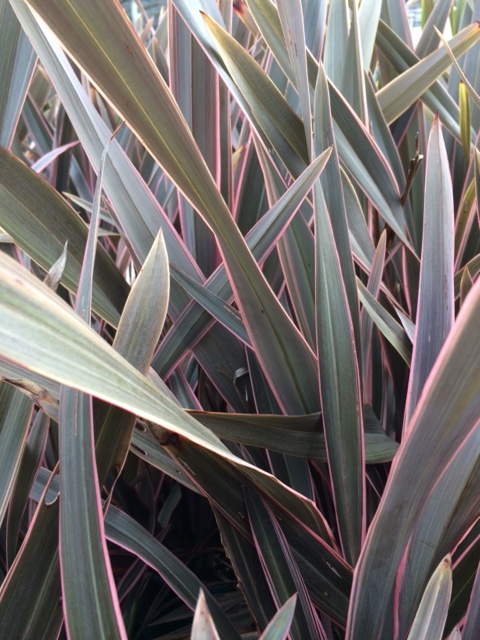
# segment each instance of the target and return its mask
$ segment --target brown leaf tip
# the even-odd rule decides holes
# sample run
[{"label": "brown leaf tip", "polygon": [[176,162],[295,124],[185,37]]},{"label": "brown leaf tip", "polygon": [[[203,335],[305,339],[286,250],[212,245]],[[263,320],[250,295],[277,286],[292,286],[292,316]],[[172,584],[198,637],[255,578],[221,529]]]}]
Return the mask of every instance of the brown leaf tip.
[{"label": "brown leaf tip", "polygon": [[245,3],[241,0],[234,0],[233,5],[233,9],[240,15],[244,15],[245,13]]}]

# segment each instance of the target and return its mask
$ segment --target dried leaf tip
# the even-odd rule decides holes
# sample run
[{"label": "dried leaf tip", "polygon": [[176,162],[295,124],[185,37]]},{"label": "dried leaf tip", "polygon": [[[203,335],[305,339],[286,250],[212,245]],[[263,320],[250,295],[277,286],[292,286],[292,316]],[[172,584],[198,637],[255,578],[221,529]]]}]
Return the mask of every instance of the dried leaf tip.
[{"label": "dried leaf tip", "polygon": [[241,0],[234,0],[233,4],[233,8],[238,14],[243,15],[245,12],[245,3]]}]

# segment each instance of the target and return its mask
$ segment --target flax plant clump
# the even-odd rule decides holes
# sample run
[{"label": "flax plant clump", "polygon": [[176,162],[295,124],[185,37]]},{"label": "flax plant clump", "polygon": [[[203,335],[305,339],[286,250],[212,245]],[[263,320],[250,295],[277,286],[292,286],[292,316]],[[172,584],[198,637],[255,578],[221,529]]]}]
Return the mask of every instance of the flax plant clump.
[{"label": "flax plant clump", "polygon": [[191,639],[476,640],[480,607],[480,475],[480,231],[478,205],[480,183],[478,65],[480,31],[478,2],[422,2],[419,11],[400,0],[243,0],[169,0],[160,6],[111,0],[0,0],[0,229],[0,638],[175,640]]}]

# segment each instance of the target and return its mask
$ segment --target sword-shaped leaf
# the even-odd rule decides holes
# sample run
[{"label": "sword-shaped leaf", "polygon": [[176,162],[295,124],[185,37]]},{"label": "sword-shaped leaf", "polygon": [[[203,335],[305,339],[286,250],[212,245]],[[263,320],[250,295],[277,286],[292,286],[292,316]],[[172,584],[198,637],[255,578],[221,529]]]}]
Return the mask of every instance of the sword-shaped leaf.
[{"label": "sword-shaped leaf", "polygon": [[6,148],[10,148],[30,83],[36,60],[36,55],[31,45],[13,11],[8,0],[0,0],[0,85],[2,89],[0,96],[0,145]]},{"label": "sword-shaped leaf", "polygon": [[[52,28],[70,53],[124,118],[186,197],[202,216],[215,234],[222,252],[249,335],[278,401],[286,412],[295,413],[316,410],[318,406],[318,395],[315,383],[315,356],[276,298],[248,249],[201,155],[169,90],[118,4],[113,0],[108,0],[100,5],[92,0],[83,1],[81,13],[66,0],[48,3],[38,0],[34,0],[32,6]],[[299,358],[304,366],[297,367]]]},{"label": "sword-shaped leaf", "polygon": [[369,530],[363,551],[357,566],[347,629],[347,638],[358,640],[376,638],[382,626],[388,618],[387,612],[400,562],[426,500],[439,478],[477,424],[480,413],[480,326],[477,319],[480,309],[480,282],[476,281],[433,367],[409,427],[409,436],[402,442],[374,520]]}]

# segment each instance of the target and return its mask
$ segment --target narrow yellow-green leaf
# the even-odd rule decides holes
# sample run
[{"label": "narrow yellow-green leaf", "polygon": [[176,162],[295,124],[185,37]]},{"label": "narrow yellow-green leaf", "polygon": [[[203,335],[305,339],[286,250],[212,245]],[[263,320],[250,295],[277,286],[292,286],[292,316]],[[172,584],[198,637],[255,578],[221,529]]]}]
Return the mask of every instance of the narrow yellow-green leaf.
[{"label": "narrow yellow-green leaf", "polygon": [[471,146],[470,139],[470,130],[471,126],[470,117],[470,105],[468,92],[463,81],[459,83],[459,98],[460,120],[460,129],[462,145],[467,163],[470,161],[470,150]]},{"label": "narrow yellow-green leaf", "polygon": [[466,298],[473,286],[473,281],[471,275],[469,271],[468,266],[466,266],[463,271],[460,283],[460,303],[462,306],[466,299]]},{"label": "narrow yellow-green leaf", "polygon": [[[475,179],[472,179],[464,194],[457,213],[455,223],[455,268],[458,269],[463,265],[463,257],[465,248],[476,213],[476,201],[475,194],[476,188]],[[477,149],[474,154],[478,154]],[[477,165],[475,161],[474,168]]]}]

